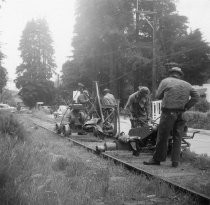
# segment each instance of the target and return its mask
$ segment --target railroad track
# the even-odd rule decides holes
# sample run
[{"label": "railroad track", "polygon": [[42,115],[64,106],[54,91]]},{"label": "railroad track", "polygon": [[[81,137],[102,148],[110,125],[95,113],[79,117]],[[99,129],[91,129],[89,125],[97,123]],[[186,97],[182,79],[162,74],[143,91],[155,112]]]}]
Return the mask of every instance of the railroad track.
[{"label": "railroad track", "polygon": [[[138,163],[139,165],[139,157],[136,161],[137,158],[133,157],[129,152],[123,151],[124,152],[117,151],[113,151],[102,153],[98,153],[96,149],[95,150],[96,145],[99,145],[104,143],[105,142],[93,136],[89,135],[83,136],[85,135],[72,135],[71,137],[67,138],[68,140],[78,146],[82,147],[88,151],[92,152],[92,153],[96,154],[105,159],[113,161],[116,164],[121,165],[125,168],[137,174],[142,174],[146,176],[147,178],[152,179],[159,180],[160,182],[168,184],[171,188],[178,192],[181,192],[189,195],[195,199],[199,204],[210,204],[210,197],[195,191],[179,184],[175,182],[178,178],[187,177],[184,175],[179,175],[175,178],[174,176],[175,181],[169,179],[174,177],[171,177],[170,176],[170,172],[168,178],[164,177],[163,176],[163,172],[161,176],[158,171],[158,170],[151,172],[151,167],[149,166],[146,167],[147,169],[135,165]],[[38,122],[38,120],[33,120],[32,118],[33,123],[37,126],[38,126],[55,134],[58,135],[54,130],[54,126],[53,122],[45,122],[47,121]],[[141,160],[147,159],[152,156],[147,154],[143,154],[139,156],[143,159]],[[165,172],[169,172],[170,170],[175,170],[171,168],[168,166],[160,169],[166,168]],[[159,168],[159,166],[155,167],[153,165],[153,169]],[[133,161],[133,163],[129,162]],[[173,176],[173,172],[172,175]]]}]

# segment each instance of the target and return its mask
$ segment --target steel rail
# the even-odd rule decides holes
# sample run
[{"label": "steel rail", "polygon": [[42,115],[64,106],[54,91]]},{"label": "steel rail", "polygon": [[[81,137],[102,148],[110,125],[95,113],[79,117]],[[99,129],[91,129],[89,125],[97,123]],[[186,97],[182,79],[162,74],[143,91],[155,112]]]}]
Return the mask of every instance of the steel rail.
[{"label": "steel rail", "polygon": [[[123,166],[124,168],[137,174],[141,174],[145,175],[148,179],[156,179],[166,184],[171,188],[180,193],[188,194],[189,195],[195,199],[195,201],[199,203],[199,204],[210,205],[210,197],[203,194],[197,192],[188,188],[184,187],[169,180],[154,175],[149,172],[136,167],[124,161],[114,157],[106,153],[100,153],[96,150],[76,140],[69,138],[67,138],[68,140],[78,146],[85,148],[86,150],[98,155],[99,156],[105,159],[113,161],[115,164]],[[57,134],[56,132],[41,125],[34,122],[32,122],[36,125],[44,129],[57,135],[61,136],[61,134]]]}]

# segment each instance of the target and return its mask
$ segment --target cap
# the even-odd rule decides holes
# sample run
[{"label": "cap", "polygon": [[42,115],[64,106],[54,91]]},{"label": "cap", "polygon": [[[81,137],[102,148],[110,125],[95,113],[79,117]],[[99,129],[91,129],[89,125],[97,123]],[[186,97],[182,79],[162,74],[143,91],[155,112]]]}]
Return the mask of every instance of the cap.
[{"label": "cap", "polygon": [[107,93],[110,92],[110,89],[106,88],[102,91]]},{"label": "cap", "polygon": [[184,76],[184,74],[181,69],[182,68],[176,67],[174,67],[170,69],[169,72],[170,73],[177,73],[181,75],[182,76]]},{"label": "cap", "polygon": [[83,87],[85,87],[82,83],[78,83],[78,86]]},{"label": "cap", "polygon": [[138,88],[140,93],[143,95],[148,95],[150,92],[149,88],[148,88],[144,86],[139,86]]}]

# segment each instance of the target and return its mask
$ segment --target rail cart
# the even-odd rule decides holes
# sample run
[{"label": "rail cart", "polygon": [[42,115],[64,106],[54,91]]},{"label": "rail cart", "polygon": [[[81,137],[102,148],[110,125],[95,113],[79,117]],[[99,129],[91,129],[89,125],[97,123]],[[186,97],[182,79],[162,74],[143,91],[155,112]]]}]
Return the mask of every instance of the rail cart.
[{"label": "rail cart", "polygon": [[[146,123],[137,118],[132,120],[134,120],[136,125],[136,127],[129,130],[128,134],[121,133],[118,137],[117,139],[112,142],[105,142],[104,145],[100,146],[96,146],[96,151],[101,152],[112,150],[128,150],[132,151],[134,156],[138,156],[142,152],[152,152],[155,150],[159,120],[161,109],[161,101],[154,101],[152,104],[152,115],[154,120],[152,120],[148,123]],[[186,141],[189,139],[193,139],[195,135],[198,131],[193,132],[192,135],[188,135],[188,128],[189,127],[185,126],[184,131],[184,135],[182,139],[181,146],[182,151],[190,147],[190,143]],[[173,132],[171,132],[171,136],[169,137],[168,146],[168,154],[170,154],[172,150],[173,138]],[[140,125],[145,124],[142,126]]]},{"label": "rail cart", "polygon": [[94,136],[102,138],[107,137],[113,137],[118,135],[119,126],[119,103],[115,106],[104,106],[101,104],[101,100],[98,86],[98,82],[95,82],[95,96],[89,99],[89,101],[87,105],[80,104],[76,103],[71,103],[68,107],[69,111],[69,115],[67,117],[67,122],[64,121],[64,115],[60,123],[56,123],[55,128],[56,132],[65,136],[69,136],[75,133],[82,135],[92,132]]}]

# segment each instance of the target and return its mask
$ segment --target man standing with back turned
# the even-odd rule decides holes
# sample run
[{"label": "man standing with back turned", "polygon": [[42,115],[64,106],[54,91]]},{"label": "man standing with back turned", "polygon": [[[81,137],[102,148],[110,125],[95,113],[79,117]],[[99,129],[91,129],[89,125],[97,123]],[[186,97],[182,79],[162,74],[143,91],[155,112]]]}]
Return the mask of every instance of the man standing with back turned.
[{"label": "man standing with back turned", "polygon": [[169,77],[162,80],[158,88],[156,96],[158,99],[162,99],[162,112],[158,129],[156,148],[155,152],[152,158],[148,162],[144,162],[145,165],[160,165],[160,162],[166,160],[168,139],[170,135],[171,131],[173,131],[173,144],[171,158],[172,163],[172,167],[177,167],[179,163],[180,158],[181,146],[181,141],[184,131],[185,122],[182,116],[185,111],[189,109],[197,103],[199,99],[199,96],[196,90],[193,89],[192,85],[185,81],[181,79],[184,75],[181,69],[182,68],[174,67],[169,71]]}]

